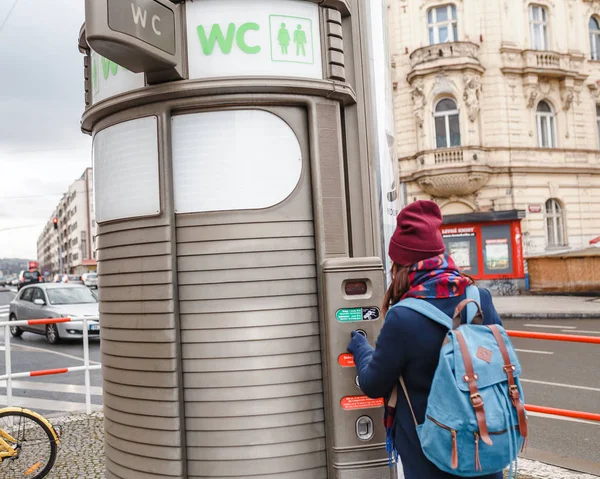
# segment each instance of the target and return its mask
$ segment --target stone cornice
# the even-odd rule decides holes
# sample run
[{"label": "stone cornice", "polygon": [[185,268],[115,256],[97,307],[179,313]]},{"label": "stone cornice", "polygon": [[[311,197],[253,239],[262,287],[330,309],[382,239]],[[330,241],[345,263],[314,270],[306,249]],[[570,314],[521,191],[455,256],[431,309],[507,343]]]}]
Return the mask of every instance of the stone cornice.
[{"label": "stone cornice", "polygon": [[[546,148],[548,149],[533,147],[502,147],[468,146],[458,147],[464,151],[481,151],[489,153],[494,151],[511,152],[526,152],[549,153],[591,154],[596,155],[600,158],[600,149],[586,149],[564,148]],[[431,149],[427,150],[421,150],[412,155],[404,157],[398,157],[399,162],[411,160],[414,160],[424,155],[431,154],[442,151],[442,149]]]}]

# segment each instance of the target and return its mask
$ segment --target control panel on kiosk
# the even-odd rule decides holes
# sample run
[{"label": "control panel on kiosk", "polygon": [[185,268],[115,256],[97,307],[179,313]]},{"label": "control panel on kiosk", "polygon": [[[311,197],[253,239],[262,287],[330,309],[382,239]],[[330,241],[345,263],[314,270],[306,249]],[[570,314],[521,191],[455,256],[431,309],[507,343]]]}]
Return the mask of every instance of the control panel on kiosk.
[{"label": "control panel on kiosk", "polygon": [[330,373],[326,381],[327,393],[330,398],[332,424],[335,425],[331,435],[333,457],[328,461],[334,468],[352,462],[352,453],[373,449],[373,459],[380,458],[378,450],[385,441],[385,431],[382,425],[384,398],[370,398],[361,391],[353,356],[346,350],[353,330],[366,336],[373,346],[383,324],[381,307],[385,290],[384,271],[381,258],[339,258],[325,260],[323,264],[323,295],[325,315],[323,338],[326,357]]}]

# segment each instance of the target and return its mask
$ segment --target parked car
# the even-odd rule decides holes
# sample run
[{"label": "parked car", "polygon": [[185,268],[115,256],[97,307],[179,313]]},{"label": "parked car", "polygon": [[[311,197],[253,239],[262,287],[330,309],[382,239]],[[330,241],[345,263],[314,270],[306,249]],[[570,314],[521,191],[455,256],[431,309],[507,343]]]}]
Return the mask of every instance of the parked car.
[{"label": "parked car", "polygon": [[[97,296],[93,294],[91,290],[83,285],[77,285],[58,283],[41,283],[41,284],[25,286],[10,304],[9,321],[70,317],[86,317],[91,319],[87,324],[89,336],[98,336],[100,331],[98,301]],[[50,344],[56,344],[62,339],[83,339],[82,323],[60,323],[56,324],[10,327],[11,334],[15,337],[19,337],[25,332],[30,332],[45,335]]]},{"label": "parked car", "polygon": [[19,273],[17,286],[19,290],[25,286],[32,284],[43,283],[43,278],[39,271],[35,270],[31,271],[24,270]]},{"label": "parked car", "polygon": [[84,284],[89,287],[92,288],[97,288],[98,286],[98,277],[97,273],[93,272],[89,273],[87,273],[83,274],[81,278]]}]

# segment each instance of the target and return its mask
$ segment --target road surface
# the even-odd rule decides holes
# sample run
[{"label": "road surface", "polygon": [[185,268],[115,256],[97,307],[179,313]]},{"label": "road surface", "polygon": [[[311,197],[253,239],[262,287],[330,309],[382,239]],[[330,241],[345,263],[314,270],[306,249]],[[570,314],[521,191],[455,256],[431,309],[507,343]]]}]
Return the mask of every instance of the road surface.
[{"label": "road surface", "polygon": [[[600,345],[512,338],[523,368],[522,381],[527,404],[596,413],[600,413]],[[530,439],[524,456],[595,474],[600,476],[600,423],[529,413],[530,429]],[[504,322],[506,329],[553,333],[583,335],[600,337],[600,320],[508,320]]]},{"label": "road surface", "polygon": [[[48,415],[61,412],[78,412],[85,411],[85,401],[84,372],[77,372],[65,374],[13,380],[13,406],[26,407]],[[45,337],[25,332],[21,338],[12,338],[11,342],[12,356],[12,372],[21,372],[79,366],[83,366],[83,350],[81,341],[66,342],[53,346],[48,344]],[[90,371],[92,400],[96,410],[102,404],[101,371]],[[13,292],[0,292],[0,321],[8,321],[8,305],[15,295]],[[97,365],[100,361],[100,340],[90,339],[90,361]],[[4,328],[0,328],[0,374],[4,374],[5,366]],[[6,384],[0,381],[0,406],[6,405]]]}]

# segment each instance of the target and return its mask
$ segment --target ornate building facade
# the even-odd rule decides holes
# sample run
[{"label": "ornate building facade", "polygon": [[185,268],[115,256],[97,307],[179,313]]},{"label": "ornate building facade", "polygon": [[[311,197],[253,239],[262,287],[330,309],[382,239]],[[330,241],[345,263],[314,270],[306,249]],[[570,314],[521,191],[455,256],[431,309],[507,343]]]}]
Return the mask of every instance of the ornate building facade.
[{"label": "ornate building facade", "polygon": [[[435,0],[389,0],[388,11],[390,48],[392,60],[397,147],[402,181],[406,184],[406,200],[434,199],[450,219],[448,224],[488,225],[515,222],[514,235],[508,242],[511,258],[519,247],[525,256],[582,248],[600,234],[600,0],[456,0],[451,2]],[[491,246],[501,239],[487,236],[476,241],[483,252],[503,261],[507,247]],[[497,275],[481,263],[478,276],[507,276],[500,266]],[[455,247],[465,266],[469,262],[466,250]],[[462,237],[458,231],[449,230],[448,237]],[[477,233],[467,227],[463,233]],[[485,241],[492,241],[488,252]]]}]

